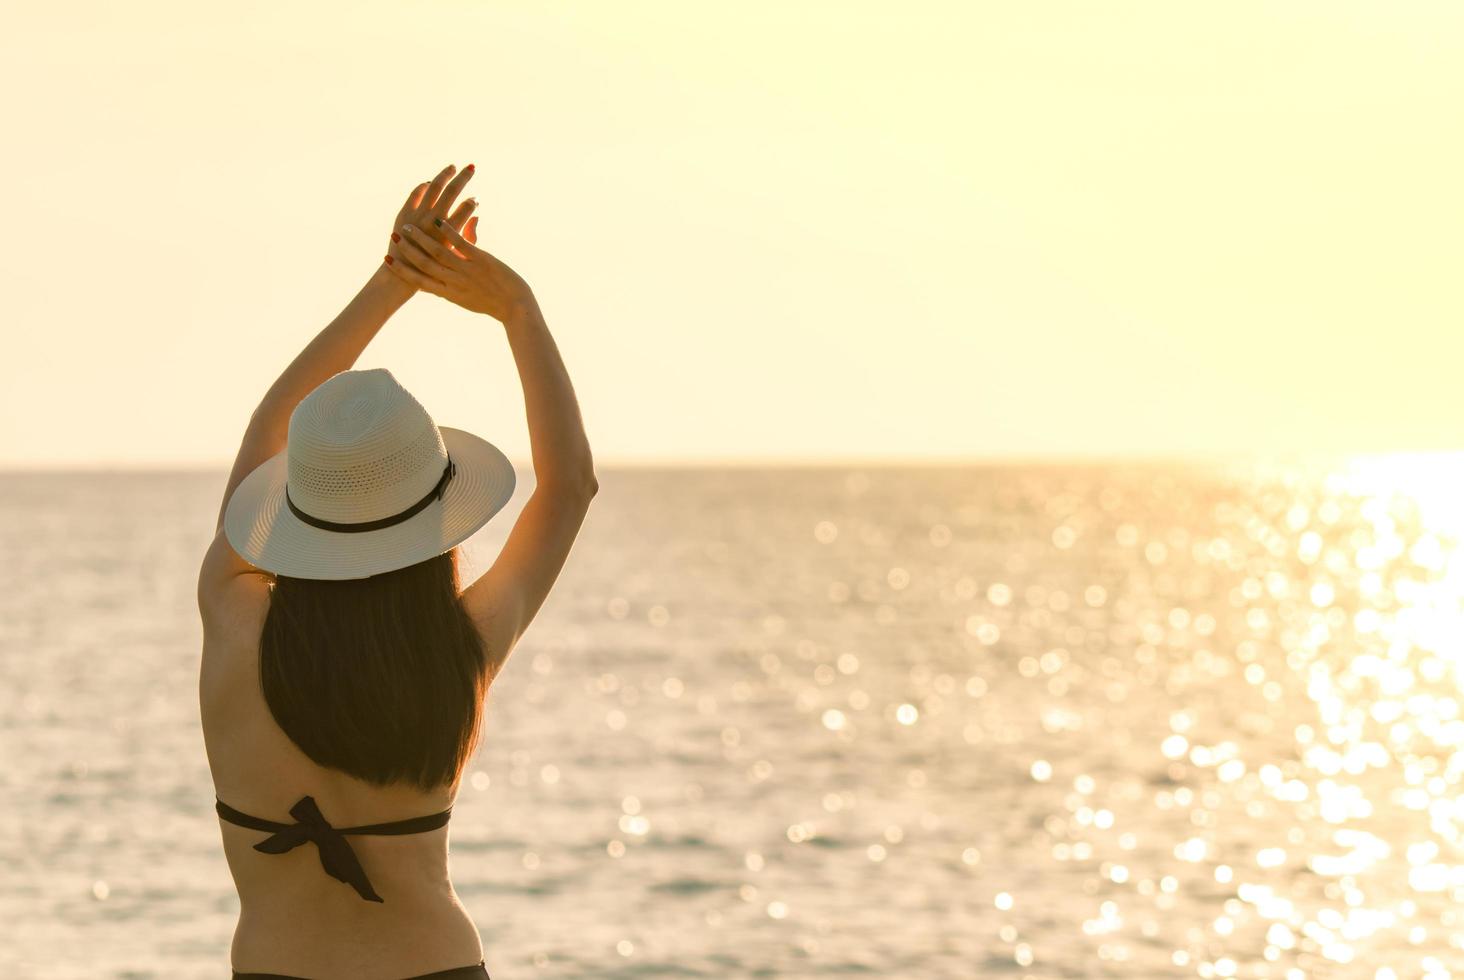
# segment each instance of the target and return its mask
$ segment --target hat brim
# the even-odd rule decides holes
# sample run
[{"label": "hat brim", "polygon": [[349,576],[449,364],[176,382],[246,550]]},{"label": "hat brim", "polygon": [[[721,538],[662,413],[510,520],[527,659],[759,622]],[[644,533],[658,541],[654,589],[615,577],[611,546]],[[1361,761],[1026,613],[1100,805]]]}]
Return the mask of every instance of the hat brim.
[{"label": "hat brim", "polygon": [[509,502],[517,481],[512,464],[496,446],[468,432],[439,425],[443,441],[457,469],[439,499],[402,523],[371,531],[345,532],[321,529],[301,521],[286,505],[287,450],[276,454],[245,477],[232,494],[225,513],[224,528],[229,543],[239,555],[254,566],[276,574],[309,579],[336,580],[358,579],[403,568],[442,554],[472,535]]}]

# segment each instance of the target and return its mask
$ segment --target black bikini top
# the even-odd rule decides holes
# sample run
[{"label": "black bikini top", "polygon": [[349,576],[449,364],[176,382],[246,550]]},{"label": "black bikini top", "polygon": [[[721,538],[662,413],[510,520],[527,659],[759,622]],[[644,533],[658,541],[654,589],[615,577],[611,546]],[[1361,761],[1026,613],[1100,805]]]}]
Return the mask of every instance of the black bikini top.
[{"label": "black bikini top", "polygon": [[256,850],[266,853],[284,853],[310,840],[317,845],[323,869],[334,878],[351,885],[364,900],[385,902],[373,889],[354,851],[345,839],[346,835],[406,835],[434,830],[448,824],[452,808],[434,814],[385,823],[345,828],[334,828],[326,821],[312,797],[307,795],[301,798],[288,812],[297,822],[293,824],[279,823],[245,814],[216,799],[216,810],[221,819],[246,828],[272,832],[271,836],[253,845]]}]

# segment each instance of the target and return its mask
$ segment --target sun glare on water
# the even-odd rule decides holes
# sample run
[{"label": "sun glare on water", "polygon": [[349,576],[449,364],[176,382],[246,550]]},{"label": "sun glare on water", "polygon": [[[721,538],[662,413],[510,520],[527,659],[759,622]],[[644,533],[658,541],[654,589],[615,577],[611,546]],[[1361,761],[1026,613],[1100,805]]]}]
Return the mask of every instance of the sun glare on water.
[{"label": "sun glare on water", "polygon": [[[1413,946],[1464,948],[1464,923],[1446,904],[1464,902],[1464,716],[1460,692],[1464,682],[1464,558],[1457,546],[1464,529],[1464,454],[1400,454],[1355,459],[1323,479],[1323,498],[1314,511],[1295,503],[1286,518],[1296,537],[1296,556],[1312,570],[1304,599],[1310,607],[1287,642],[1287,662],[1302,673],[1318,720],[1295,727],[1296,747],[1305,772],[1297,786],[1277,775],[1270,783],[1274,791],[1310,798],[1298,811],[1331,825],[1332,853],[1315,852],[1307,862],[1311,872],[1335,882],[1326,892],[1341,899],[1343,908],[1323,908],[1302,930],[1318,942],[1324,959],[1351,963],[1353,944],[1383,931],[1399,930]],[[1448,931],[1445,937],[1417,921],[1420,904],[1446,902],[1437,923]],[[1427,976],[1458,976],[1440,958],[1424,956],[1418,961]],[[1287,902],[1257,905],[1275,910],[1279,938],[1296,910]],[[1374,976],[1399,975],[1382,965]]]}]

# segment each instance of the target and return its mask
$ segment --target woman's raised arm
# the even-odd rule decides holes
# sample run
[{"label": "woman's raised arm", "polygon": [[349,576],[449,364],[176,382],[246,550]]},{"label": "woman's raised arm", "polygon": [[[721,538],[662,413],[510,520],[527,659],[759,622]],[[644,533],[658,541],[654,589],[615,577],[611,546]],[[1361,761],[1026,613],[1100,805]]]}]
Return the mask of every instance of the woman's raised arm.
[{"label": "woman's raised arm", "polygon": [[536,485],[492,567],[461,593],[464,606],[486,635],[495,672],[541,607],[563,566],[598,487],[592,456],[571,381],[533,292],[516,272],[445,222],[424,228],[412,222],[401,227],[401,241],[393,248],[391,268],[409,284],[441,296],[466,309],[490,315],[503,324],[523,388]]}]

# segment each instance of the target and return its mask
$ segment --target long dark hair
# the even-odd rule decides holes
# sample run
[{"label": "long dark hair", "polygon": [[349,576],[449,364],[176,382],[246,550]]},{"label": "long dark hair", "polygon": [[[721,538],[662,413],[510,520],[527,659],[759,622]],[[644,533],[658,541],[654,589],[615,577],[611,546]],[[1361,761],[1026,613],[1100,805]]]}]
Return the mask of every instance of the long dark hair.
[{"label": "long dark hair", "polygon": [[277,723],[301,750],[316,763],[378,785],[409,783],[427,791],[456,781],[477,744],[483,700],[489,682],[487,650],[459,597],[458,548],[408,567],[362,579],[331,581],[276,576],[261,637],[260,674],[264,697]]}]

